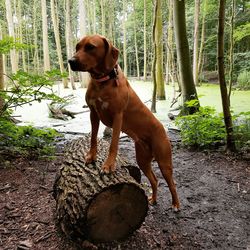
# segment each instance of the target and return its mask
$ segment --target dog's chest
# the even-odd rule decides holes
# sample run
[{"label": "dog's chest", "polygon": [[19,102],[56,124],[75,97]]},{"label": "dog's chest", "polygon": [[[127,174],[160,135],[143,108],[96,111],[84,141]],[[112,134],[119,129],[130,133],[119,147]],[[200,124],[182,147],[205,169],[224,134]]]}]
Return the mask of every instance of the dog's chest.
[{"label": "dog's chest", "polygon": [[105,100],[101,97],[89,97],[91,98],[87,98],[87,104],[92,107],[98,112],[100,111],[107,110],[109,106],[109,102],[106,100]]}]

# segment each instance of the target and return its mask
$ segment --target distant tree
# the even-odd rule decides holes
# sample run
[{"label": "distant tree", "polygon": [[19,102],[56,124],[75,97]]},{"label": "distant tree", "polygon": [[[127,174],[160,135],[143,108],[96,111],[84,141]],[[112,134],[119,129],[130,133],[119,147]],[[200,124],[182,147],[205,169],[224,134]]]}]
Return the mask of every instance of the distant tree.
[{"label": "distant tree", "polygon": [[[58,20],[57,7],[55,4],[54,0],[50,0],[51,8],[51,13],[53,25],[54,30],[54,34],[56,43],[56,48],[58,59],[59,66],[60,68],[60,72],[63,73],[65,72],[65,68],[64,67],[62,53],[60,37],[59,31]],[[64,87],[64,88],[68,88],[68,81],[66,77],[62,78],[63,83]]]},{"label": "distant tree", "polygon": [[[67,58],[71,58],[73,54],[73,49],[72,34],[72,30],[70,14],[71,7],[70,2],[70,0],[66,0],[65,3],[65,28],[66,46]],[[72,88],[72,89],[76,89],[75,83],[74,81],[73,72],[72,72],[70,67],[68,66],[69,77]]]},{"label": "distant tree", "polygon": [[122,23],[123,31],[123,61],[124,65],[123,70],[126,77],[128,72],[127,65],[127,47],[126,32],[127,32],[126,29],[126,13],[127,7],[126,0],[123,0],[123,25]]},{"label": "distant tree", "polygon": [[147,2],[148,1],[144,0],[144,13],[143,17],[144,15],[143,24],[143,35],[144,51],[144,73],[143,78],[145,82],[147,78]]},{"label": "distant tree", "polygon": [[157,15],[158,1],[156,1],[154,7],[153,27],[152,33],[153,35],[153,55],[152,70],[153,86],[152,101],[151,108],[151,112],[156,113],[156,91],[157,87],[156,78],[156,70],[157,50],[156,35],[156,31]]},{"label": "distant tree", "polygon": [[166,99],[165,94],[165,88],[163,72],[163,34],[162,15],[162,1],[160,0],[156,0],[155,2],[156,8],[155,7],[156,14],[155,12],[156,18],[155,36],[156,50],[156,78],[157,90],[156,88],[157,95],[157,99],[161,100],[165,100]]},{"label": "distant tree", "polygon": [[[11,1],[9,0],[5,0],[6,12],[7,23],[8,25],[9,36],[14,38],[14,40],[16,36],[15,33],[14,24],[12,10],[13,12],[13,9],[11,5]],[[18,69],[18,54],[15,49],[13,49],[10,51],[10,55],[11,63],[12,73],[16,73]]]},{"label": "distant tree", "polygon": [[233,127],[231,114],[230,109],[229,101],[225,77],[224,60],[224,34],[225,12],[225,0],[220,0],[219,5],[218,27],[217,51],[218,65],[218,70],[220,87],[222,103],[223,108],[224,120],[227,136],[227,149],[231,151],[235,151],[235,142],[233,136]]},{"label": "distant tree", "polygon": [[200,0],[195,0],[195,6],[194,23],[194,30],[193,53],[193,73],[194,83],[197,87],[199,83],[198,78],[198,61],[199,43],[199,25],[200,7]]},{"label": "distant tree", "polygon": [[190,57],[189,48],[186,29],[185,6],[185,0],[174,0],[173,2],[174,24],[174,28],[175,38],[177,53],[178,62],[179,68],[178,66],[179,71],[181,87],[183,104],[183,112],[186,114],[191,114],[197,111],[199,107],[199,102],[196,102],[196,105],[185,105],[185,103],[191,100],[198,100],[197,92],[195,87],[192,73]]},{"label": "distant tree", "polygon": [[50,55],[49,51],[48,38],[48,28],[47,15],[47,11],[46,0],[41,0],[42,14],[42,23],[43,37],[42,35],[43,43],[43,51],[44,67],[44,71],[49,71],[50,69],[50,60],[49,55]]}]

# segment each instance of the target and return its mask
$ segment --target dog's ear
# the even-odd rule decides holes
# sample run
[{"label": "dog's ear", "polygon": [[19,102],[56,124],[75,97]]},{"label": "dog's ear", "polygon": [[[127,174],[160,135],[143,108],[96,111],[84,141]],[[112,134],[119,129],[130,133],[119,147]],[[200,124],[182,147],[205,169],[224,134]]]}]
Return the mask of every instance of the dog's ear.
[{"label": "dog's ear", "polygon": [[103,36],[103,40],[105,45],[106,52],[104,60],[105,67],[108,71],[109,70],[113,69],[117,62],[119,53],[119,50],[115,47],[104,37]]}]

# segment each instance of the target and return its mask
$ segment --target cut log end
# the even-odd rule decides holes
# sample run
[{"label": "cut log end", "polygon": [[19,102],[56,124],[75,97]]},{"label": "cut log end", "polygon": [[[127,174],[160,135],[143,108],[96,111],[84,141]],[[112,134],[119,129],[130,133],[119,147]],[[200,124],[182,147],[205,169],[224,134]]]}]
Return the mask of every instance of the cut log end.
[{"label": "cut log end", "polygon": [[91,203],[88,209],[87,216],[88,234],[89,232],[88,238],[96,242],[103,242],[116,240],[120,240],[125,238],[140,226],[142,222],[143,222],[147,212],[144,207],[147,207],[147,200],[144,194],[140,188],[139,190],[137,185],[129,184],[125,183],[116,185],[100,193]]}]

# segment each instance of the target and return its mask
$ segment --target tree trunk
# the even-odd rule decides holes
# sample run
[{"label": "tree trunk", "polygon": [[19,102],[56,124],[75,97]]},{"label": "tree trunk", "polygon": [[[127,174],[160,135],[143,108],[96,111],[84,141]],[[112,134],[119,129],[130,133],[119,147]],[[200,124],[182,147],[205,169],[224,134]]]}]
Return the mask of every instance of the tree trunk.
[{"label": "tree trunk", "polygon": [[[61,48],[61,44],[59,30],[57,12],[56,4],[55,6],[54,0],[50,0],[51,8],[51,13],[54,30],[54,34],[56,43],[56,48],[60,70],[61,73],[64,73],[65,69],[63,63],[62,52]],[[66,77],[62,78],[64,88],[68,88],[68,81]]]},{"label": "tree trunk", "polygon": [[[205,34],[206,19],[207,9],[208,0],[204,0],[203,4],[202,19],[201,37],[200,46],[198,62],[198,75],[199,77],[202,71],[203,52],[204,48]],[[201,83],[198,84],[201,85]]]},{"label": "tree trunk", "polygon": [[230,107],[230,99],[232,87],[233,82],[233,78],[234,60],[234,26],[235,8],[235,0],[232,0],[231,14],[230,27],[230,41],[229,58],[229,94],[228,92],[229,105]]},{"label": "tree trunk", "polygon": [[185,0],[174,0],[173,4],[174,22],[174,29],[176,45],[178,62],[181,87],[182,92],[183,104],[183,114],[191,114],[197,111],[199,107],[199,102],[195,105],[191,107],[185,105],[186,102],[194,99],[198,100],[196,89],[194,83],[191,67],[189,48],[186,30],[185,9]]},{"label": "tree trunk", "polygon": [[[15,34],[13,18],[12,11],[11,1],[9,0],[5,0],[6,11],[6,15],[8,26],[9,36],[13,37],[15,40]],[[15,49],[13,49],[10,51],[10,55],[11,63],[12,73],[16,73],[18,69],[18,54]]]},{"label": "tree trunk", "polygon": [[38,40],[38,33],[37,29],[38,23],[37,18],[38,20],[38,15],[37,10],[38,0],[34,0],[33,7],[33,20],[32,18],[33,24],[33,36],[34,52],[33,56],[34,68],[33,70],[37,73],[41,72],[40,71],[40,62],[39,57]]},{"label": "tree trunk", "polygon": [[138,53],[137,38],[136,22],[135,7],[135,1],[133,2],[134,8],[134,17],[135,15],[134,22],[134,36],[135,52],[136,62],[137,76],[138,81],[140,78],[140,73],[139,60]]},{"label": "tree trunk", "polygon": [[217,45],[218,69],[220,88],[222,101],[224,120],[227,136],[227,149],[231,151],[235,151],[235,143],[233,137],[233,130],[232,119],[230,111],[229,100],[227,92],[227,88],[226,84],[224,68],[224,34],[225,12],[225,0],[220,0],[219,6],[218,27],[218,43]]},{"label": "tree trunk", "polygon": [[151,112],[156,113],[156,93],[157,89],[156,76],[156,69],[157,55],[157,51],[156,34],[156,24],[158,3],[156,0],[154,8],[153,26],[152,35],[153,33],[153,44],[154,48],[153,53],[152,72],[153,84],[152,101],[151,108]]},{"label": "tree trunk", "polygon": [[194,83],[197,87],[199,84],[198,77],[198,59],[199,41],[199,24],[200,6],[200,0],[195,0],[195,7],[194,24],[194,36],[193,53],[193,73]]},{"label": "tree trunk", "polygon": [[126,32],[126,2],[127,1],[123,0],[123,15],[124,13],[123,18],[123,55],[124,66],[123,68],[124,74],[126,77],[128,72],[127,65],[127,49]]},{"label": "tree trunk", "polygon": [[98,144],[99,148],[98,158],[95,164],[85,165],[84,156],[89,148],[90,137],[84,137],[71,142],[65,153],[60,172],[56,179],[54,186],[54,196],[57,203],[56,210],[58,222],[62,230],[68,237],[86,239],[95,242],[106,242],[124,239],[135,230],[139,228],[144,220],[148,209],[148,202],[144,191],[138,183],[128,174],[127,170],[123,166],[124,160],[117,156],[117,168],[115,173],[102,175],[101,169],[104,159],[108,152],[108,143],[101,139]]},{"label": "tree trunk", "polygon": [[101,10],[101,33],[104,37],[106,34],[106,29],[105,25],[106,27],[105,16],[105,7],[104,0],[100,0]]},{"label": "tree trunk", "polygon": [[[71,1],[67,0],[65,2],[65,34],[66,44],[67,58],[71,58],[73,54],[72,36],[72,31],[71,33],[72,27],[71,29],[70,11],[70,2]],[[68,64],[68,69],[70,82],[73,90],[77,89],[76,88],[74,80],[73,73],[71,69]]]},{"label": "tree trunk", "polygon": [[147,15],[147,4],[146,0],[144,0],[144,31],[143,33],[144,39],[143,43],[144,41],[144,71],[143,69],[144,73],[144,76],[143,77],[145,82],[147,79],[147,25],[146,21]]},{"label": "tree trunk", "polygon": [[[86,9],[85,4],[83,0],[79,0],[79,22],[80,34],[80,38],[85,37],[87,33],[86,24]],[[81,72],[79,73],[81,82],[81,87],[86,88],[88,84],[89,80],[89,73],[87,72]]]},{"label": "tree trunk", "polygon": [[[157,0],[155,3],[157,7],[156,10],[156,26],[155,35],[156,47],[157,51],[155,52],[157,53],[156,60],[156,78],[157,90],[156,88],[157,95],[157,99],[161,100],[165,100],[166,99],[165,94],[165,88],[163,72],[163,36],[162,17],[162,2],[161,0]],[[156,3],[157,1],[157,5]]]},{"label": "tree trunk", "polygon": [[47,11],[46,0],[41,0],[42,12],[42,21],[43,39],[43,49],[44,67],[44,71],[49,71],[50,69],[49,49],[48,40],[48,30],[47,15]]}]

